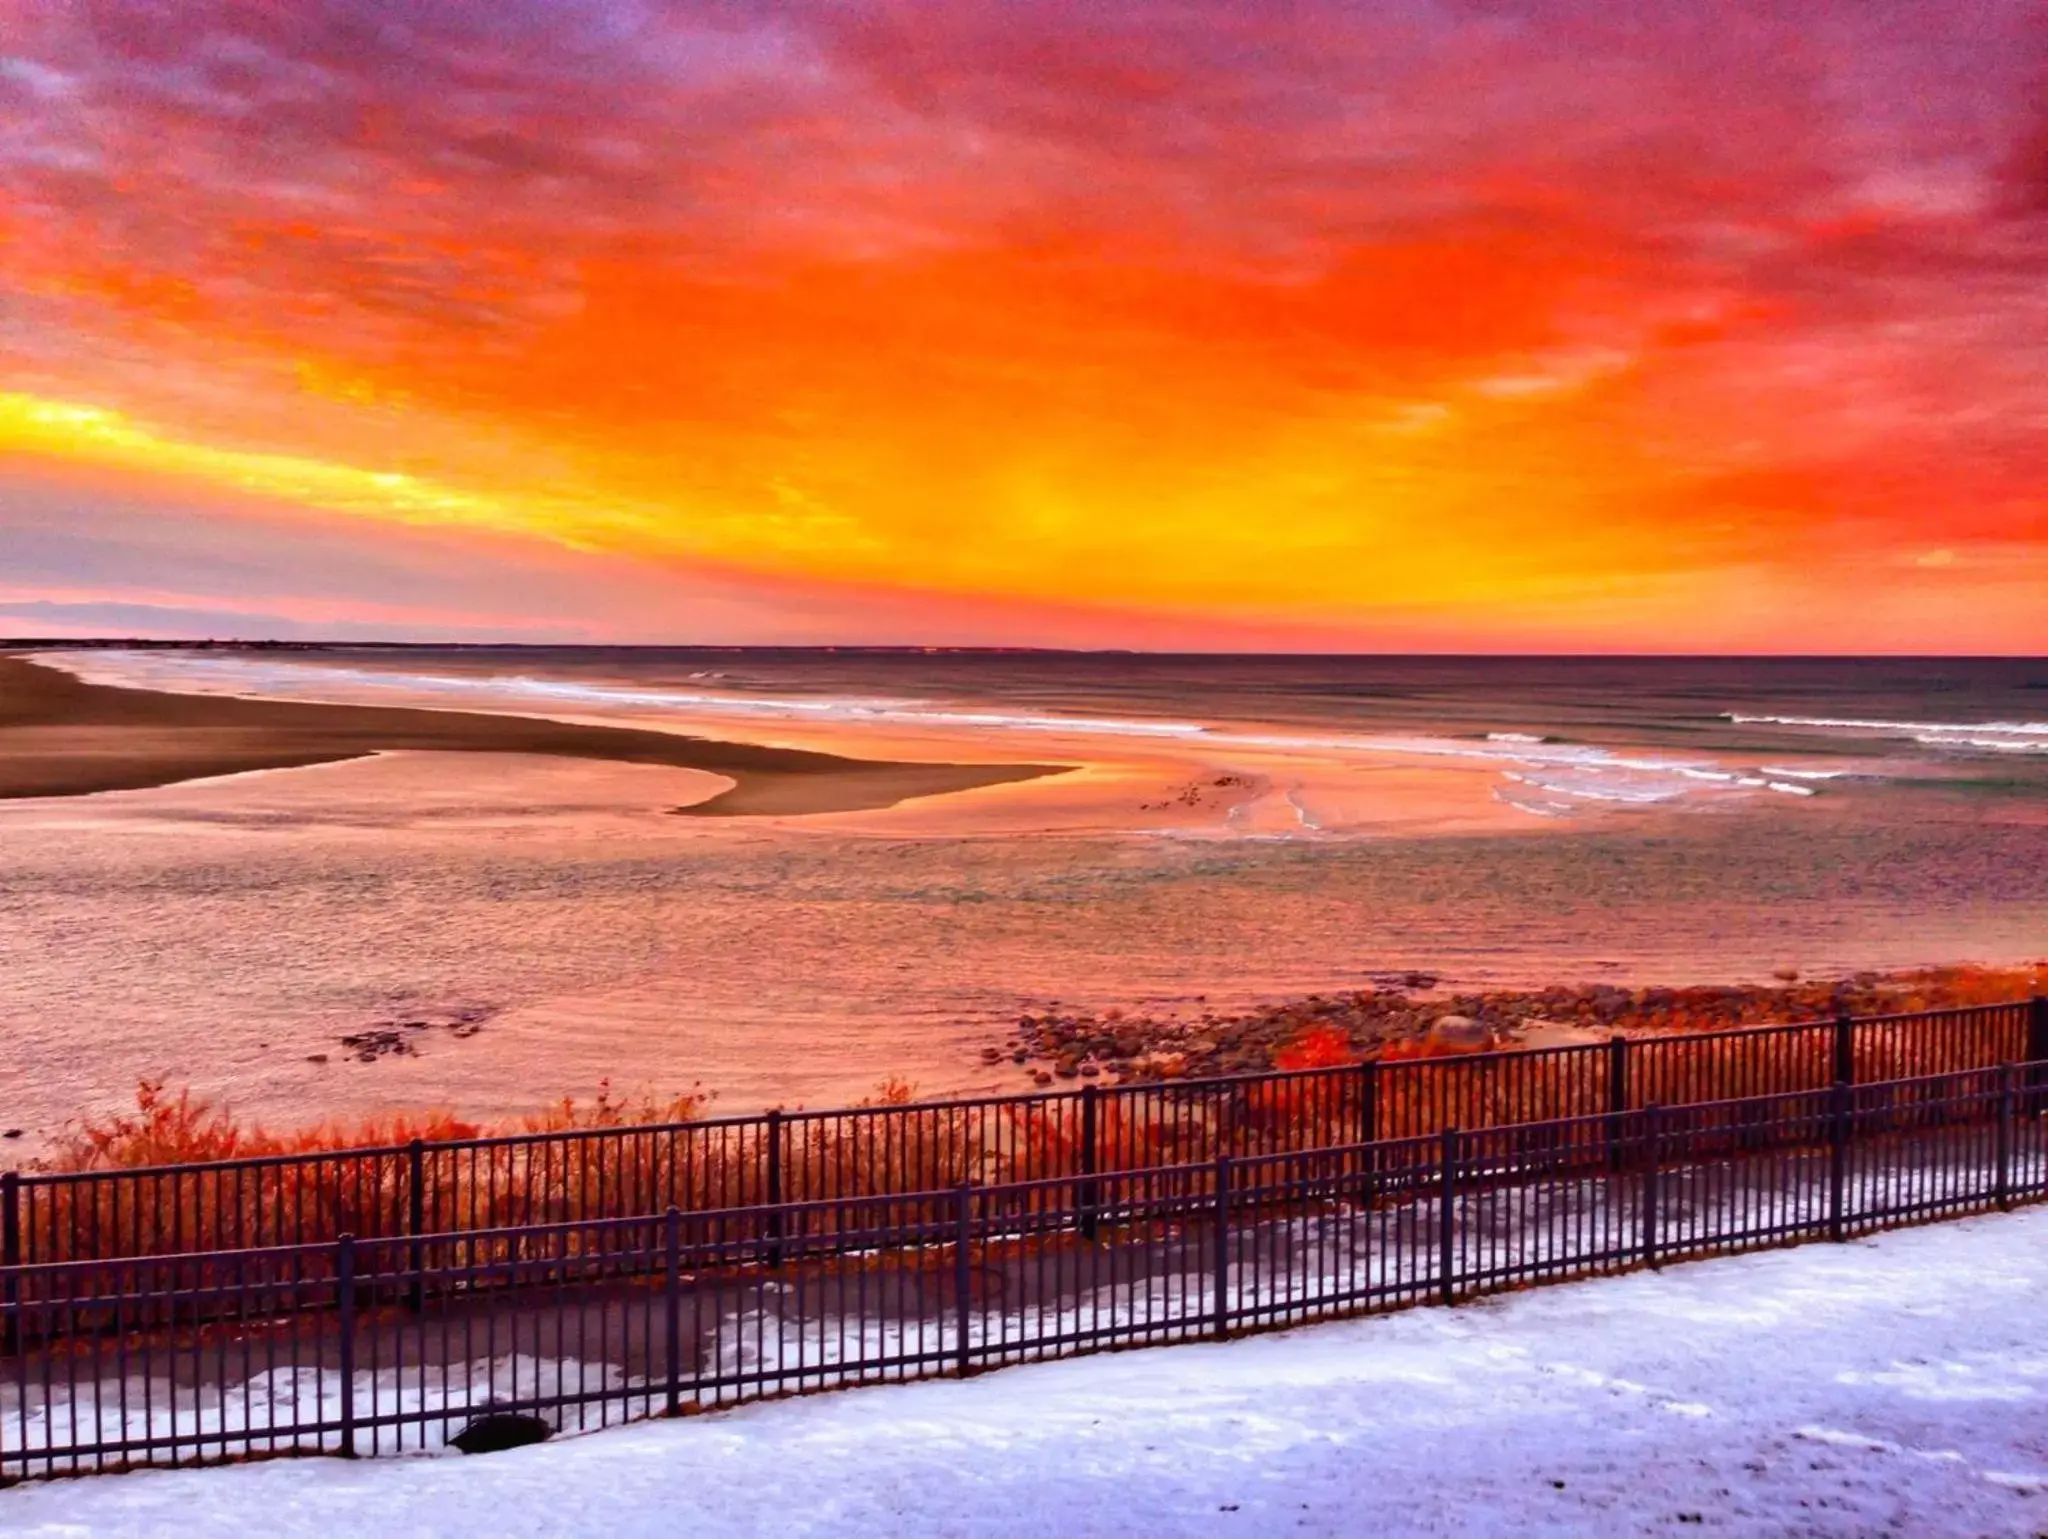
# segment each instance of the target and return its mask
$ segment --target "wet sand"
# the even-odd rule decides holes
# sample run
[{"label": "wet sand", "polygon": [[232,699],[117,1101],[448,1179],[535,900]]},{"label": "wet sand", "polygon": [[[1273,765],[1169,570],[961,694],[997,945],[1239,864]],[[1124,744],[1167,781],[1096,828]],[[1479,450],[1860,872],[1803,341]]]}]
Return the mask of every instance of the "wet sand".
[{"label": "wet sand", "polygon": [[736,743],[626,727],[595,726],[461,711],[323,704],[164,693],[88,683],[64,671],[0,654],[0,800],[133,790],[256,770],[299,768],[402,750],[545,755],[697,770],[728,778],[733,786],[677,811],[696,816],[785,816],[877,810],[920,798],[1059,774],[1060,765],[924,763],[853,759],[814,751]]}]

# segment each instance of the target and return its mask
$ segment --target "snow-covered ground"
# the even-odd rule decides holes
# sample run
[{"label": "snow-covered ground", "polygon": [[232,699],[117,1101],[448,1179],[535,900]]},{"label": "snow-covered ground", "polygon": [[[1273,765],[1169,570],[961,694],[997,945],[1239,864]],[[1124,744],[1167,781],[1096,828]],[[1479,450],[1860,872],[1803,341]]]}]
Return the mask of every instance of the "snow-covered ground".
[{"label": "snow-covered ground", "polygon": [[1843,1246],[1815,1245],[1216,1345],[1192,1344],[1006,1370],[972,1379],[847,1392],[608,1432],[475,1459],[307,1460],[31,1484],[0,1492],[0,1533],[40,1535],[419,1535],[1030,1534],[1081,1535],[1455,1533],[2037,1534],[2048,1525],[2048,1209],[1895,1233]]}]

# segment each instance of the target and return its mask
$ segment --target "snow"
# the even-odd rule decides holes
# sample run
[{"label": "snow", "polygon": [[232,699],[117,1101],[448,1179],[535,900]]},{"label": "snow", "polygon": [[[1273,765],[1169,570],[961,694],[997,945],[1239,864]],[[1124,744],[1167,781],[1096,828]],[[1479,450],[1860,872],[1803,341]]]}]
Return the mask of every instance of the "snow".
[{"label": "snow", "polygon": [[1843,1246],[1812,1245],[1219,1344],[1191,1343],[898,1387],[856,1390],[620,1429],[477,1459],[298,1460],[28,1484],[0,1493],[0,1532],[29,1535],[414,1533],[444,1535],[1046,1534],[1636,1533],[2025,1534],[2048,1528],[2048,1358],[2037,1324],[2048,1304],[2048,1209],[1901,1231]]},{"label": "snow", "polygon": [[[0,1386],[0,1454],[50,1453],[31,1473],[58,1474],[94,1465],[74,1449],[125,1445],[133,1461],[176,1464],[201,1452],[214,1456],[339,1449],[344,1385],[339,1371],[319,1367],[259,1336],[246,1355],[208,1349],[203,1338],[128,1363],[121,1377],[94,1376],[106,1355],[57,1357]],[[562,1431],[657,1415],[669,1399],[665,1380],[633,1375],[605,1355],[607,1331],[595,1330],[597,1355],[506,1353],[464,1358],[468,1332],[405,1353],[412,1321],[371,1318],[358,1328],[353,1394],[361,1454],[449,1452],[448,1442],[480,1409],[531,1406]],[[823,1310],[803,1290],[764,1274],[708,1314],[689,1312],[710,1372],[679,1383],[679,1400],[707,1409],[767,1385],[809,1390],[890,1375],[892,1366],[951,1361],[956,1326],[947,1307],[893,1316]],[[1345,1202],[1245,1227],[1224,1278],[1233,1321],[1270,1321],[1289,1311],[1331,1313],[1367,1297],[1382,1304],[1435,1296],[1440,1265],[1438,1203],[1433,1196],[1360,1210]],[[1567,1177],[1462,1194],[1454,1210],[1453,1264],[1461,1278],[1578,1270],[1600,1255],[1642,1255],[1644,1204],[1632,1178]],[[980,1305],[966,1323],[970,1352],[983,1362],[1060,1354],[1051,1343],[1116,1334],[1125,1342],[1207,1337],[1216,1306],[1214,1263],[1207,1243],[1159,1259],[1155,1275],[1080,1290],[1052,1309],[1039,1299]],[[1733,1181],[1728,1166],[1674,1167],[1659,1177],[1659,1227],[1667,1247],[1698,1235],[1826,1233],[1830,1201],[1823,1164],[1774,1155]],[[1873,1158],[1850,1167],[1847,1212],[1932,1204],[1992,1188],[1994,1175],[1949,1141],[1942,1162]],[[557,1349],[588,1344],[584,1315],[553,1316]],[[2029,1189],[2041,1186],[2038,1150],[2021,1146],[2008,1165]],[[575,1399],[566,1411],[545,1404],[563,1394]]]}]

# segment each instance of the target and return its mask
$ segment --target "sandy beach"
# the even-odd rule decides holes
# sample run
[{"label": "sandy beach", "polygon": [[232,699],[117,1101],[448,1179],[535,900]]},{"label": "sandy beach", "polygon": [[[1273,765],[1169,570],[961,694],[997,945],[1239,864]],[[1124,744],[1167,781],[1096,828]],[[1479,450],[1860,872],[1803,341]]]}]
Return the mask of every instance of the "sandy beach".
[{"label": "sandy beach", "polygon": [[381,752],[414,751],[543,755],[699,770],[730,779],[732,787],[678,810],[696,816],[805,815],[886,808],[908,800],[1058,773],[1049,765],[920,763],[863,760],[816,752],[711,740],[670,733],[466,712],[169,694],[90,683],[60,669],[0,654],[0,800],[75,795],[156,787],[222,775],[342,762]]}]

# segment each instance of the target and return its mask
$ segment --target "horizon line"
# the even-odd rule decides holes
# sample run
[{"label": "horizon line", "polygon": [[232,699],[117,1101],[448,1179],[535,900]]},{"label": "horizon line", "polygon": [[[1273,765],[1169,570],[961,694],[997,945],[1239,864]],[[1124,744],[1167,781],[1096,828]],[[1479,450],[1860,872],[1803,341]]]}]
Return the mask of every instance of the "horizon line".
[{"label": "horizon line", "polygon": [[0,652],[89,648],[302,650],[561,651],[565,650],[826,653],[881,655],[945,655],[1358,660],[1743,661],[1751,662],[1874,661],[1963,661],[2048,662],[2048,652],[1910,652],[1523,651],[1323,650],[1261,648],[1248,650],[903,643],[788,643],[402,640],[379,639],[77,637],[0,637]]}]

